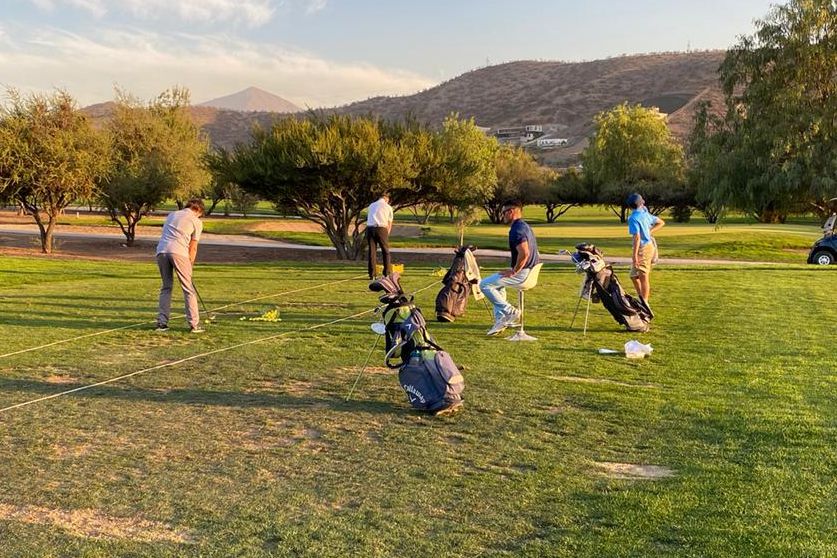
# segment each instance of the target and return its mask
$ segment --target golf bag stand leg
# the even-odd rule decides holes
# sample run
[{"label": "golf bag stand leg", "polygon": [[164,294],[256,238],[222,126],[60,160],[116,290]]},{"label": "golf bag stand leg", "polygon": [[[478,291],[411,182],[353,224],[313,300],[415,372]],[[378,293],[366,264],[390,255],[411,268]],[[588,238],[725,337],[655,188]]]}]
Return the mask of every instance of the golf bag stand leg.
[{"label": "golf bag stand leg", "polygon": [[590,307],[592,296],[588,296],[587,302],[585,318],[584,326],[583,335],[586,336]]}]

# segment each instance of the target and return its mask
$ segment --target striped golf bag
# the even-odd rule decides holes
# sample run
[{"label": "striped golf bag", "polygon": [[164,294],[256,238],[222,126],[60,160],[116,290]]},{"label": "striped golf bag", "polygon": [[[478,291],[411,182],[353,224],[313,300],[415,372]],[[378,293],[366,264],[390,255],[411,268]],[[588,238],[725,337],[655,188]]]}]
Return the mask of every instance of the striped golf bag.
[{"label": "striped golf bag", "polygon": [[463,400],[464,378],[449,354],[437,344],[427,330],[426,321],[420,309],[413,304],[413,299],[404,294],[400,286],[398,272],[370,283],[370,290],[381,292],[379,299],[385,306],[382,313],[385,329],[386,350],[385,363],[389,368],[399,369],[399,382],[414,409],[438,413],[459,407]]}]

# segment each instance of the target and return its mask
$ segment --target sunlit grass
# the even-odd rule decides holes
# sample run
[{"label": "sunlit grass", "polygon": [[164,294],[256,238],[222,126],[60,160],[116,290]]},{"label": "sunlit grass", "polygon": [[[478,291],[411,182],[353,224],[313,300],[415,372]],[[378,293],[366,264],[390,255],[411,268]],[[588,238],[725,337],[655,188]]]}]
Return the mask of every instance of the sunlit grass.
[{"label": "sunlit grass", "polygon": [[[629,339],[599,304],[591,308],[588,335],[581,334],[584,306],[574,329],[568,329],[581,278],[565,266],[546,266],[538,287],[527,294],[526,330],[540,339],[524,346],[483,335],[490,319],[484,307],[471,301],[466,316],[451,325],[429,324],[437,339],[465,369],[466,410],[452,417],[435,419],[411,412],[393,374],[382,368],[380,344],[352,402],[343,400],[373,342],[369,315],[320,330],[292,332],[371,308],[377,301],[361,279],[227,309],[250,313],[277,304],[282,323],[241,322],[236,315],[220,315],[205,336],[189,336],[181,319],[162,336],[146,326],[0,359],[0,407],[168,362],[287,332],[287,337],[225,351],[0,415],[0,536],[2,556],[827,556],[835,555],[835,376],[833,334],[835,273],[813,268],[666,267],[655,273],[653,330],[639,338],[656,349],[650,359],[636,362],[597,354],[597,348],[619,349]],[[153,321],[159,277],[153,265],[7,258],[0,274],[0,353],[133,323]],[[199,265],[194,276],[209,307],[351,277],[364,268],[278,262],[271,265]],[[671,475],[654,480],[616,474],[626,464],[658,466]],[[411,291],[432,283],[431,267],[408,266],[403,283]],[[436,287],[417,294],[417,302],[431,319]],[[79,511],[110,519],[96,536]],[[116,532],[110,525],[133,525],[150,538]],[[55,522],[71,511],[83,519],[74,527]],[[151,536],[159,530],[183,536],[181,543]]]}]

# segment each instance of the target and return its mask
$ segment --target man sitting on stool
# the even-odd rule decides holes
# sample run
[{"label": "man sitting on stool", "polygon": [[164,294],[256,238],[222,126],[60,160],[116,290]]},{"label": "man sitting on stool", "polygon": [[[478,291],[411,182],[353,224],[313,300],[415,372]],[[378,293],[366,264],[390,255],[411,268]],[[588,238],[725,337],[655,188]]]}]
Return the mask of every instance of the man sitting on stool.
[{"label": "man sitting on stool", "polygon": [[509,246],[511,253],[511,268],[492,275],[480,281],[480,288],[493,305],[494,325],[488,330],[487,335],[491,336],[499,334],[508,327],[513,327],[519,324],[520,312],[507,302],[506,287],[514,287],[525,282],[532,268],[539,264],[539,255],[536,240],[532,229],[522,218],[522,204],[516,201],[507,203],[503,206],[502,215],[504,223],[511,224],[509,232]]}]

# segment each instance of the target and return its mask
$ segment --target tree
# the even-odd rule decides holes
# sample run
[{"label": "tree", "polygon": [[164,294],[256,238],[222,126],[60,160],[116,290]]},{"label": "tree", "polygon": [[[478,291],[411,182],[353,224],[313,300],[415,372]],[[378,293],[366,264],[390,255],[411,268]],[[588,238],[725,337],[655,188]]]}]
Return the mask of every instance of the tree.
[{"label": "tree", "polygon": [[205,189],[210,177],[204,166],[207,142],[189,116],[189,93],[186,89],[174,88],[162,93],[153,101],[145,105],[120,92],[115,113],[107,128],[110,141],[110,170],[99,182],[99,194],[101,202],[108,211],[112,221],[118,224],[125,235],[128,247],[134,244],[136,227],[140,220],[164,200],[172,198],[185,199]]},{"label": "tree", "polygon": [[626,209],[624,201],[631,192],[641,191],[651,207],[657,205],[656,211],[664,209],[667,192],[682,189],[683,185],[684,157],[683,151],[673,138],[665,122],[665,118],[658,110],[645,108],[639,105],[631,106],[625,103],[597,115],[594,120],[595,129],[588,146],[582,154],[585,178],[600,202],[614,209],[622,222],[626,221]]},{"label": "tree", "polygon": [[714,199],[718,202],[728,202],[750,213],[761,222],[782,222],[790,212],[813,209],[823,216],[827,209],[826,200],[837,195],[837,108],[837,6],[833,0],[790,0],[784,5],[774,6],[766,18],[758,22],[755,34],[741,38],[739,44],[729,50],[720,70],[726,101],[724,124],[713,144],[702,155],[725,169],[724,180],[716,187]]},{"label": "tree", "polygon": [[91,195],[100,176],[106,172],[106,145],[102,136],[93,129],[84,114],[77,109],[75,102],[69,94],[60,91],[50,95],[34,95],[23,97],[11,89],[9,103],[0,109],[0,194],[20,204],[26,212],[32,215],[39,229],[42,252],[52,253],[54,230],[58,217],[69,204]]},{"label": "tree", "polygon": [[553,223],[561,216],[574,207],[585,204],[595,203],[595,199],[578,169],[572,167],[562,172],[552,174],[548,180],[539,187],[531,196],[532,203],[536,203],[544,205],[546,209],[546,219],[548,223]]},{"label": "tree", "polygon": [[687,143],[687,184],[694,193],[695,205],[703,214],[708,222],[715,225],[723,215],[728,201],[722,192],[725,188],[723,182],[726,178],[726,169],[722,169],[720,165],[727,134],[723,130],[723,120],[710,112],[711,104],[704,100],[696,108],[693,128]]},{"label": "tree", "polygon": [[492,223],[500,223],[502,219],[501,211],[504,203],[514,198],[524,203],[532,203],[551,177],[547,170],[539,165],[531,155],[519,147],[501,146],[497,149],[495,160],[497,180],[483,204],[485,210]]},{"label": "tree", "polygon": [[293,207],[304,218],[319,224],[332,242],[340,259],[358,259],[363,252],[364,244],[361,237],[362,212],[384,191],[395,190],[393,198],[398,199],[398,189],[409,189],[416,174],[413,156],[403,139],[386,134],[380,122],[374,119],[335,115],[324,117],[310,115],[306,118],[288,118],[275,123],[271,130],[255,129],[252,144],[239,146],[220,163],[224,173],[245,190],[272,202],[278,207]]},{"label": "tree", "polygon": [[459,119],[458,115],[452,114],[445,119],[441,131],[434,133],[425,131],[407,136],[415,158],[417,174],[413,182],[415,186],[412,191],[418,203],[433,204],[447,208],[453,218],[456,214],[461,244],[465,227],[477,219],[476,213],[490,195],[497,182],[495,162],[498,145],[496,139],[488,136],[478,128],[472,119]]}]

